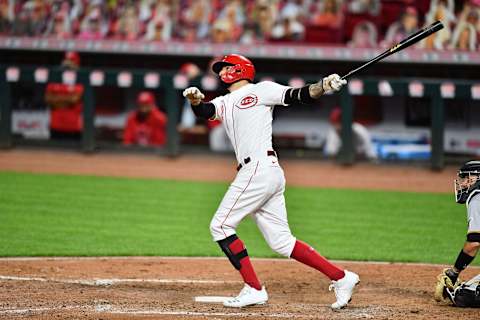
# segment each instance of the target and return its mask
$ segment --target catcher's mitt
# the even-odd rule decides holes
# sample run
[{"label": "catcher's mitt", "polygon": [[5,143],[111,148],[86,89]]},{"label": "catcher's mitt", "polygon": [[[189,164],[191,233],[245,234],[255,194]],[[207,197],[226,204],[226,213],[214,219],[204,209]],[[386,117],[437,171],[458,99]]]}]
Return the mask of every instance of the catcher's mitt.
[{"label": "catcher's mitt", "polygon": [[437,276],[437,280],[435,288],[434,297],[436,301],[441,302],[447,302],[449,301],[454,302],[452,299],[452,295],[456,288],[460,285],[461,281],[459,277],[454,284],[447,274],[448,268],[447,268],[442,271],[442,273]]}]

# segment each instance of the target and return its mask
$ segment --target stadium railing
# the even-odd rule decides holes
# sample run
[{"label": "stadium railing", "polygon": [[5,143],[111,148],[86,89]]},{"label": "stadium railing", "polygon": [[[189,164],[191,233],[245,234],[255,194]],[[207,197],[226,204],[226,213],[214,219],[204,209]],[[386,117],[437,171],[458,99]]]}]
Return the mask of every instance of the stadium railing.
[{"label": "stadium railing", "polygon": [[[37,83],[73,81],[85,85],[83,116],[84,126],[81,145],[84,152],[93,152],[96,147],[94,131],[95,103],[95,93],[94,88],[106,85],[124,88],[145,88],[154,90],[160,88],[164,89],[164,102],[169,120],[167,129],[168,141],[165,150],[167,155],[174,156],[178,155],[180,150],[180,138],[176,126],[180,115],[179,110],[181,91],[189,85],[195,85],[201,87],[209,86],[208,90],[215,89],[215,82],[209,81],[208,75],[190,82],[187,78],[169,71],[155,71],[136,69],[123,70],[119,69],[96,69],[82,68],[73,75],[57,67],[51,68],[40,66],[12,66],[0,65],[0,91],[2,95],[0,110],[0,148],[8,148],[13,147],[11,124],[12,109],[11,104],[11,84],[18,82]],[[469,80],[423,79],[395,78],[358,78],[349,80],[348,89],[340,91],[340,102],[342,110],[342,127],[347,129],[341,131],[342,148],[338,156],[338,162],[344,165],[352,165],[355,160],[353,141],[353,135],[351,127],[353,119],[354,101],[353,97],[357,95],[367,95],[387,97],[398,96],[421,97],[429,98],[431,106],[431,169],[440,170],[445,166],[444,153],[445,110],[444,105],[445,99],[462,98],[480,100],[480,84]],[[275,80],[281,83],[288,83],[292,77],[286,74],[281,76],[276,75]],[[304,82],[313,82],[318,80],[314,75],[301,77]],[[260,74],[258,78],[269,76]]]}]

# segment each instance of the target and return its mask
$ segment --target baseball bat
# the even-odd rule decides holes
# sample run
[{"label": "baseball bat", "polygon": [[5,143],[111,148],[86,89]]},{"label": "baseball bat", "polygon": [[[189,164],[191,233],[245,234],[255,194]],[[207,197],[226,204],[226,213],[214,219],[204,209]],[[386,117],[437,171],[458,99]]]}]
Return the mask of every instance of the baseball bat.
[{"label": "baseball bat", "polygon": [[345,75],[340,78],[346,79],[364,69],[372,64],[376,63],[395,53],[404,49],[420,41],[434,33],[444,28],[444,27],[441,21],[436,21],[436,22],[424,28],[419,30],[413,34],[404,39],[400,42],[384,52],[354,69]]}]

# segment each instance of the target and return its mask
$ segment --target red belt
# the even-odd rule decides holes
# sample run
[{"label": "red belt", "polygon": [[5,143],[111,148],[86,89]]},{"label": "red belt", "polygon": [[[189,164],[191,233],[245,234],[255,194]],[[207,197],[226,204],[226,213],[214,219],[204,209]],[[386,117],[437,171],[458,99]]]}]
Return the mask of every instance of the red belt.
[{"label": "red belt", "polygon": [[[244,159],[243,164],[241,163],[239,163],[236,169],[237,169],[238,172],[243,166],[243,165],[247,164],[252,160],[250,159],[252,158],[248,157]],[[276,151],[272,150],[268,150],[267,152],[267,156],[274,156],[278,157]]]}]

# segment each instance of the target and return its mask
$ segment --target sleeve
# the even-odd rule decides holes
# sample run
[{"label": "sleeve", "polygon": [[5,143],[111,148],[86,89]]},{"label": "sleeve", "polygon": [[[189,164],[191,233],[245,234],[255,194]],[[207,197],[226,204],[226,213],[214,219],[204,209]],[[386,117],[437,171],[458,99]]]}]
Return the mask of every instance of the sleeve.
[{"label": "sleeve", "polygon": [[268,106],[281,105],[285,106],[288,105],[285,101],[285,95],[287,90],[292,87],[282,85],[271,81],[263,81],[258,84],[259,90],[262,94],[262,104]]},{"label": "sleeve", "polygon": [[225,105],[224,107],[224,100],[223,96],[220,96],[208,102],[214,105],[215,109],[215,115],[209,120],[218,120],[223,121]]}]

